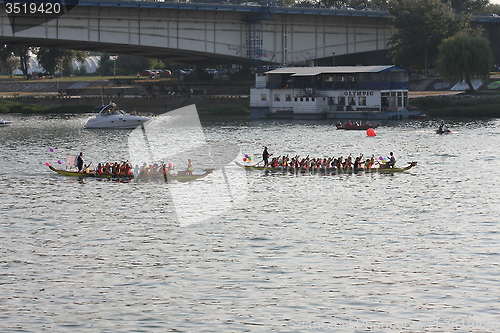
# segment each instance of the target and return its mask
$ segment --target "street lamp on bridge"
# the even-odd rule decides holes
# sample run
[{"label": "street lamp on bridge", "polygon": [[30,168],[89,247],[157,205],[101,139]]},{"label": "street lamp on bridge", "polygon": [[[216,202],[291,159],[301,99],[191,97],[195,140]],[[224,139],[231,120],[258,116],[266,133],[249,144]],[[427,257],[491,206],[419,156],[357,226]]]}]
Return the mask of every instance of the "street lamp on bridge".
[{"label": "street lamp on bridge", "polygon": [[116,78],[116,60],[118,56],[114,55],[111,55],[110,58],[113,62],[114,64],[114,78]]}]

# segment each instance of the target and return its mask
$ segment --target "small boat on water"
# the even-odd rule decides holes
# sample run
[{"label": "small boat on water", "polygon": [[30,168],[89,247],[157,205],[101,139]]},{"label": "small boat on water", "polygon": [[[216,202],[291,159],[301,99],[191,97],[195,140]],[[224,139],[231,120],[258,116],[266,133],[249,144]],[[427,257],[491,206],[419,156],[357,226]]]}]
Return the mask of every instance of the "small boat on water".
[{"label": "small boat on water", "polygon": [[111,103],[102,107],[93,108],[99,110],[97,117],[89,119],[84,128],[93,129],[134,129],[150,120],[150,118],[132,113],[127,113],[117,107],[115,103]]},{"label": "small boat on water", "polygon": [[412,115],[408,118],[413,119],[429,119],[429,116],[427,114],[421,113],[423,114]]},{"label": "small boat on water", "polygon": [[413,167],[417,165],[417,161],[409,162],[408,161],[409,165],[403,168],[376,167],[367,169],[361,168],[357,169],[351,168],[346,169],[344,168],[339,169],[337,168],[317,168],[307,169],[291,167],[267,167],[256,165],[244,165],[236,161],[235,160],[235,164],[248,170],[262,170],[274,172],[291,173],[295,174],[300,173],[311,173],[326,174],[349,173],[365,172],[370,173],[390,173],[403,172],[409,170]]},{"label": "small boat on water", "polygon": [[451,131],[447,125],[446,125],[444,121],[441,121],[440,125],[439,126],[436,131],[436,134],[447,134],[451,133]]},{"label": "small boat on water", "polygon": [[366,130],[372,128],[374,129],[380,126],[379,124],[365,124],[347,123],[343,124],[339,123],[335,125],[337,129],[350,130]]},{"label": "small boat on water", "polygon": [[[170,182],[172,181],[187,182],[199,179],[205,177],[214,171],[211,169],[205,169],[204,173],[198,174],[190,174],[183,171],[179,171],[175,174],[170,173],[166,172],[162,174],[156,174],[152,175],[148,174],[142,174],[137,177],[137,181],[161,181]],[[61,175],[68,176],[83,178],[89,178],[109,179],[123,181],[128,181],[134,179],[134,175],[128,175],[122,174],[118,175],[110,174],[100,174],[95,172],[95,170],[91,170],[89,173],[67,170],[63,170],[57,169],[49,165],[49,169]]]},{"label": "small boat on water", "polygon": [[439,128],[436,130],[436,134],[447,134],[451,133],[451,130],[448,128]]},{"label": "small boat on water", "polygon": [[11,121],[0,120],[0,127],[7,126],[11,124],[13,122]]}]

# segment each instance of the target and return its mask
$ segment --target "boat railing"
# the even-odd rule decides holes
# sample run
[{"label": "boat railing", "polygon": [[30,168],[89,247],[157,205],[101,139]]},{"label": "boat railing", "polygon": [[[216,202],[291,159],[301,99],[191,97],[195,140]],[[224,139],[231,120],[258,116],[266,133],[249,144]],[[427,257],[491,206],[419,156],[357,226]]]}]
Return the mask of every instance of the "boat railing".
[{"label": "boat railing", "polygon": [[381,108],[376,106],[368,107],[359,107],[361,106],[356,107],[339,105],[333,104],[334,105],[330,105],[330,111],[341,112],[358,112],[362,113],[363,112],[374,112],[381,111]]}]

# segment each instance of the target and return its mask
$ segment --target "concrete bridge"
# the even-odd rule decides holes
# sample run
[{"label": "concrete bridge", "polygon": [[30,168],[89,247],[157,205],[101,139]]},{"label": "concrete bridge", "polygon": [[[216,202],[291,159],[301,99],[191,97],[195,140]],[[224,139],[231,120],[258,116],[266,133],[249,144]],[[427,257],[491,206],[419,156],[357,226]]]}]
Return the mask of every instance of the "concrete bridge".
[{"label": "concrete bridge", "polygon": [[[20,13],[12,14],[11,0],[1,0],[0,5],[0,43],[63,48],[142,56],[197,65],[212,63],[229,63],[273,65],[302,64],[314,60],[326,64],[334,64],[334,58],[348,55],[351,63],[382,63],[372,55],[385,52],[391,32],[389,15],[386,11],[321,9],[290,7],[275,7],[269,4],[261,6],[250,3],[243,5],[140,1],[120,1],[52,0],[63,4],[60,14],[31,13],[28,6],[20,9]],[[495,56],[500,60],[499,33],[500,17],[485,17],[477,21],[483,23],[494,47]]]}]

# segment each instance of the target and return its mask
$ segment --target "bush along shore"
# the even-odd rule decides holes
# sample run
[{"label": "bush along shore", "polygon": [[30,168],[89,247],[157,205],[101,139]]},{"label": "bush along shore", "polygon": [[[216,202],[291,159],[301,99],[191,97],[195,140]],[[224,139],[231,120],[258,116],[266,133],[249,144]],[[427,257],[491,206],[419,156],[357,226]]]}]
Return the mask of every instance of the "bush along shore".
[{"label": "bush along shore", "polygon": [[[189,98],[118,98],[111,99],[127,112],[136,109],[142,113],[162,113],[188,105],[195,104],[201,116],[249,117],[249,98],[227,98],[193,97]],[[454,95],[453,97],[447,96],[435,96],[411,98],[410,103],[431,117],[456,117],[477,118],[481,117],[500,118],[500,95]],[[94,107],[107,104],[110,100],[103,102],[101,98],[83,98],[79,99],[67,98],[15,98],[11,99],[3,98],[0,102],[0,113],[49,114],[56,114],[91,113]]]},{"label": "bush along shore", "polygon": [[456,95],[453,97],[446,96],[438,97],[421,97],[411,99],[411,105],[415,105],[420,110],[432,117],[454,117],[477,118],[481,117],[496,118],[500,118],[500,96],[496,95],[491,96],[485,95]]},{"label": "bush along shore", "polygon": [[[34,113],[32,114],[51,113],[68,113],[66,107],[60,106],[47,106],[35,104],[13,101],[4,99],[0,101],[0,113],[4,114],[7,113],[20,113],[27,114]],[[82,106],[71,111],[74,112],[88,112],[88,107]]]},{"label": "bush along shore", "polygon": [[97,98],[42,98],[24,97],[10,99],[4,98],[0,100],[0,113],[47,114],[66,114],[89,113],[95,112],[93,108],[113,102],[115,102],[118,106],[128,112],[134,109],[143,114],[159,114],[189,105],[195,104],[199,112],[200,116],[217,116],[248,117],[250,113],[249,108],[249,98],[225,98],[221,97],[213,98],[209,97],[173,98],[109,98],[105,99]]}]

